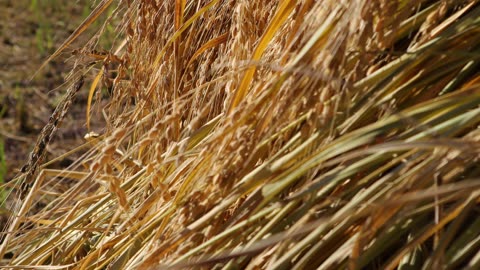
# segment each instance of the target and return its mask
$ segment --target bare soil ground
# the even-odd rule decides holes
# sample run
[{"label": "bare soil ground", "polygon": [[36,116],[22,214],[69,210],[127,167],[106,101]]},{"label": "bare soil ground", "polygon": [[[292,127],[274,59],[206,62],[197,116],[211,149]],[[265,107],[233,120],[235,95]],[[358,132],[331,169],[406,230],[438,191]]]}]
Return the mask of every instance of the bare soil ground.
[{"label": "bare soil ground", "polygon": [[[0,0],[0,143],[4,144],[4,158],[6,162],[6,173],[1,180],[7,182],[13,178],[26,160],[29,152],[32,148],[39,133],[48,120],[55,107],[66,91],[66,87],[62,86],[65,76],[71,70],[71,63],[66,61],[75,46],[69,49],[63,54],[51,62],[31,80],[33,74],[38,70],[41,65],[75,29],[89,13],[94,3],[87,0],[69,1]],[[48,153],[47,159],[58,156],[82,142],[86,132],[85,123],[85,106],[88,89],[84,86],[59,130],[47,149]],[[61,161],[57,166],[66,167],[74,156]],[[84,41],[92,35],[86,32],[77,43]]]}]

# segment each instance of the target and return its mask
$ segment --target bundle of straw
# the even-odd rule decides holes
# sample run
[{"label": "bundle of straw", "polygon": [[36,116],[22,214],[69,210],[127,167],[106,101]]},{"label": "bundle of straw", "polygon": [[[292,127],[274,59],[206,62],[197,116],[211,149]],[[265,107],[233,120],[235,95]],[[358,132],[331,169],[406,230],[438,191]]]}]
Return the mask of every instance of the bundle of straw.
[{"label": "bundle of straw", "polygon": [[480,9],[478,1],[332,0],[203,0],[199,1],[103,0],[92,14],[52,57],[61,52],[110,6],[117,5],[111,21],[118,21],[119,39],[112,51],[86,66],[87,48],[82,49],[72,78],[85,76],[91,87],[87,113],[92,113],[93,98],[102,86],[110,87],[109,105],[102,109],[107,126],[100,136],[73,150],[87,149],[81,159],[60,172],[41,165],[34,177],[23,185],[24,198],[18,206],[0,250],[7,265],[25,267],[44,265],[48,269],[161,269],[173,268],[240,269],[474,269],[480,269],[480,182],[479,177],[480,129],[480,75],[479,71]]}]

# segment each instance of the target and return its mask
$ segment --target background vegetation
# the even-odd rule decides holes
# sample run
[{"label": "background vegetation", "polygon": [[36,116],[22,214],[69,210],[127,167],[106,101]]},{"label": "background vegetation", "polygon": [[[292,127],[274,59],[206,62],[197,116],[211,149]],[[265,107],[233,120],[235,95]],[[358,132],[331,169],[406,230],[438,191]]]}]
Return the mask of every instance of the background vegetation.
[{"label": "background vegetation", "polygon": [[[479,169],[480,75],[478,71],[480,10],[479,1],[314,1],[310,0],[258,1],[239,0],[185,1],[102,1],[48,60],[68,51],[89,28],[101,31],[74,52],[74,61],[63,93],[20,175],[4,188],[10,189],[10,213],[0,251],[5,264],[20,267],[43,265],[50,268],[95,269],[205,268],[224,269],[440,269],[480,269]],[[93,131],[85,143],[51,159],[44,152],[62,121],[66,123],[76,92],[86,95],[84,106],[87,131]],[[114,33],[109,52],[98,49],[100,37]],[[55,170],[52,166],[66,157],[72,157],[72,163]]]}]

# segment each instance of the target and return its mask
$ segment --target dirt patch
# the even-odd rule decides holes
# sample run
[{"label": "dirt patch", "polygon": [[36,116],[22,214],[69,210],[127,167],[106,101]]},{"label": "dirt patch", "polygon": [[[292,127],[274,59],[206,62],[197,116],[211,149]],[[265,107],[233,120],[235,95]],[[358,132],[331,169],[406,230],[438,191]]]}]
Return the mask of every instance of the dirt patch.
[{"label": "dirt patch", "polygon": [[[67,87],[63,86],[65,77],[71,69],[72,61],[66,61],[71,55],[72,50],[79,46],[74,44],[59,57],[53,60],[32,79],[33,74],[37,72],[42,63],[46,60],[75,29],[91,11],[94,3],[86,0],[76,1],[45,1],[21,0],[9,1],[3,0],[0,6],[0,142],[4,147],[4,154],[0,153],[6,161],[6,173],[1,180],[7,182],[14,177],[27,158],[28,154],[32,148],[38,135],[58,103],[66,92]],[[87,131],[85,127],[85,112],[88,86],[84,86],[63,123],[52,142],[47,148],[48,154],[47,159],[58,156],[83,142],[83,137]],[[83,44],[94,34],[93,30],[82,35],[76,44]],[[70,156],[56,165],[64,167],[70,163],[75,156]]]}]

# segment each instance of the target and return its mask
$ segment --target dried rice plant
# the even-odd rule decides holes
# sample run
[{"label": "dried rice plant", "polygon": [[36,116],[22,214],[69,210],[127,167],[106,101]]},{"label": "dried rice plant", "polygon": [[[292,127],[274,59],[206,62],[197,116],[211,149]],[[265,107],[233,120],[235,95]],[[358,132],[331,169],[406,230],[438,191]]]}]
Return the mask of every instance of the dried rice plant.
[{"label": "dried rice plant", "polygon": [[92,43],[80,49],[71,79],[84,75],[91,85],[87,114],[95,113],[94,104],[102,87],[110,89],[109,105],[102,109],[106,124],[100,135],[71,151],[85,151],[82,158],[63,171],[49,169],[46,162],[28,180],[20,176],[16,187],[24,198],[15,206],[0,251],[5,267],[52,269],[170,269],[186,268],[223,269],[480,269],[480,164],[480,72],[480,6],[478,1],[294,0],[203,0],[199,1],[105,0],[52,57],[63,51],[110,5],[118,5],[114,15],[120,35],[110,53],[92,58]]}]

